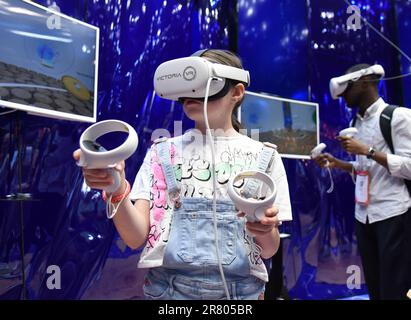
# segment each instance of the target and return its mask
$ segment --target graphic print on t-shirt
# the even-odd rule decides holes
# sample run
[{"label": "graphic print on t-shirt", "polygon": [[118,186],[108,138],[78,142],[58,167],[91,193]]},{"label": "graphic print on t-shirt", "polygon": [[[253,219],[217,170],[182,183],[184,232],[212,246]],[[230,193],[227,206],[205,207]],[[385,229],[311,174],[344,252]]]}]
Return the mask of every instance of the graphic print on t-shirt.
[{"label": "graphic print on t-shirt", "polygon": [[[206,148],[194,148],[187,147],[183,148],[180,156],[177,152],[178,148],[171,142],[170,149],[171,161],[177,181],[181,183],[181,197],[199,197],[212,199],[213,195],[212,170],[212,162],[210,158],[210,153],[206,157]],[[171,205],[167,200],[167,188],[165,178],[159,160],[154,148],[151,151],[151,177],[150,208],[152,217],[150,225],[150,229],[147,242],[148,249],[153,248],[156,242],[161,238],[163,242],[167,242],[169,226],[171,223],[171,213],[172,209]],[[218,199],[228,199],[227,190],[226,185],[231,177],[244,170],[253,168],[256,164],[258,157],[258,153],[254,153],[248,150],[243,150],[237,147],[233,147],[226,143],[221,150],[217,150],[216,164],[217,192]],[[236,183],[236,187],[241,188],[245,181],[241,180]]]}]

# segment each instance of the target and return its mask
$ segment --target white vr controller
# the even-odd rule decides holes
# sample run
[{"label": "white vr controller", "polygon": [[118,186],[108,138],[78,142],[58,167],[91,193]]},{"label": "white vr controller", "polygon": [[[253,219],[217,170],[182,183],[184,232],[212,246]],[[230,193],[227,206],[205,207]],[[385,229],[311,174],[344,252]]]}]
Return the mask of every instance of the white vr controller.
[{"label": "white vr controller", "polygon": [[[321,155],[325,148],[327,147],[325,143],[321,143],[311,150],[311,158],[314,159]],[[334,184],[330,168],[329,167],[329,162],[327,159],[326,162],[324,166],[327,170],[330,178],[331,183],[329,189],[328,187],[327,193],[331,193],[332,192],[334,188]]]},{"label": "white vr controller", "polygon": [[[229,181],[228,188],[228,194],[238,210],[245,213],[246,219],[251,222],[256,222],[261,220],[265,215],[265,210],[271,207],[274,203],[276,197],[277,191],[275,184],[272,178],[265,173],[259,171],[251,170],[247,170],[239,173]],[[264,200],[259,200],[252,198],[246,198],[242,196],[235,190],[234,183],[240,180],[246,178],[250,178],[258,180],[266,184],[269,188],[271,192]]]},{"label": "white vr controller", "polygon": [[[320,156],[325,149],[327,147],[325,143],[321,143],[311,150],[311,158],[314,159]],[[349,137],[351,138],[355,136],[358,132],[357,128],[352,127],[341,130],[338,135],[341,137]],[[330,168],[329,167],[329,162],[327,159],[326,162],[324,166],[327,170],[330,178],[331,184],[328,190],[327,189],[327,193],[331,193],[332,192],[334,188],[334,184]]]},{"label": "white vr controller", "polygon": [[[358,131],[356,128],[352,127],[348,128],[347,128],[340,131],[339,134],[340,137],[354,137],[357,133],[358,135]],[[314,159],[320,155],[324,150],[327,147],[325,143],[321,143],[311,150],[311,157]]]},{"label": "white vr controller", "polygon": [[327,147],[325,143],[320,143],[320,144],[316,146],[316,147],[311,150],[311,158],[314,159],[318,157],[320,155],[321,155],[325,148]]},{"label": "white vr controller", "polygon": [[[133,127],[123,121],[115,120],[105,120],[92,125],[84,131],[80,138],[80,145],[81,153],[79,161],[77,162],[77,166],[86,167],[89,169],[103,169],[108,168],[114,179],[114,183],[105,189],[106,192],[111,193],[118,189],[121,183],[120,173],[114,170],[115,165],[120,161],[125,160],[133,154],[137,148],[138,144],[138,137],[136,132]],[[111,150],[107,150],[95,141],[100,137],[111,132],[125,132],[129,134],[127,139],[121,145],[116,148]]]}]

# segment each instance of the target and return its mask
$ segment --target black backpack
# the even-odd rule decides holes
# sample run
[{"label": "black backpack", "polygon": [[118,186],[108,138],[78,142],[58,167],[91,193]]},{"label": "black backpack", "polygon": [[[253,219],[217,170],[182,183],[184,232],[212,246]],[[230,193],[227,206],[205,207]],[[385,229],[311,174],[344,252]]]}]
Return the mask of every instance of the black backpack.
[{"label": "black backpack", "polygon": [[[395,152],[393,144],[391,128],[391,122],[393,114],[397,106],[389,105],[383,111],[380,116],[380,122],[379,120],[380,127],[382,134],[392,153],[393,154],[395,154]],[[411,196],[411,180],[408,180],[404,179],[404,181]],[[356,121],[356,116],[353,121],[352,125],[354,128]]]}]

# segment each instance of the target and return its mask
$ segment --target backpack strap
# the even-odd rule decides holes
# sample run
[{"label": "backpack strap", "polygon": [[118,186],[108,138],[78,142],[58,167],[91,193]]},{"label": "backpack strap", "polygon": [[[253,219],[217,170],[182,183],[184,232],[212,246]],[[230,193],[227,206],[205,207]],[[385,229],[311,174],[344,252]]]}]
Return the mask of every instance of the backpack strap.
[{"label": "backpack strap", "polygon": [[357,114],[355,114],[351,122],[350,127],[355,127],[357,120]]},{"label": "backpack strap", "polygon": [[384,138],[390,149],[393,154],[395,153],[393,143],[392,136],[391,125],[393,114],[397,106],[389,105],[382,112],[379,119],[380,129]]}]

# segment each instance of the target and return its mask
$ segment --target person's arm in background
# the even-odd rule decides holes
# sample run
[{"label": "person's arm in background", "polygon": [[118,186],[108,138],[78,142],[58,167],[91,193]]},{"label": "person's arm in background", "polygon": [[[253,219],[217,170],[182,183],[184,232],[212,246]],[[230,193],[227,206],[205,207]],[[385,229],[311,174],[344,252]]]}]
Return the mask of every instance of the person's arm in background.
[{"label": "person's arm in background", "polygon": [[[133,206],[129,196],[127,196],[120,205],[113,219],[116,228],[124,242],[132,249],[136,249],[145,243],[149,232],[149,214],[150,202],[145,199],[138,199]],[[88,186],[94,189],[99,189],[101,190],[113,183],[114,181],[112,177],[106,169],[89,169],[83,168],[83,175]],[[113,193],[113,196],[120,195],[124,193],[126,189],[125,174],[124,170],[125,166],[124,160],[114,168],[121,174],[121,187]],[[79,149],[73,153],[73,157],[77,162],[80,157],[81,150]],[[142,168],[147,164],[143,163]]]}]

